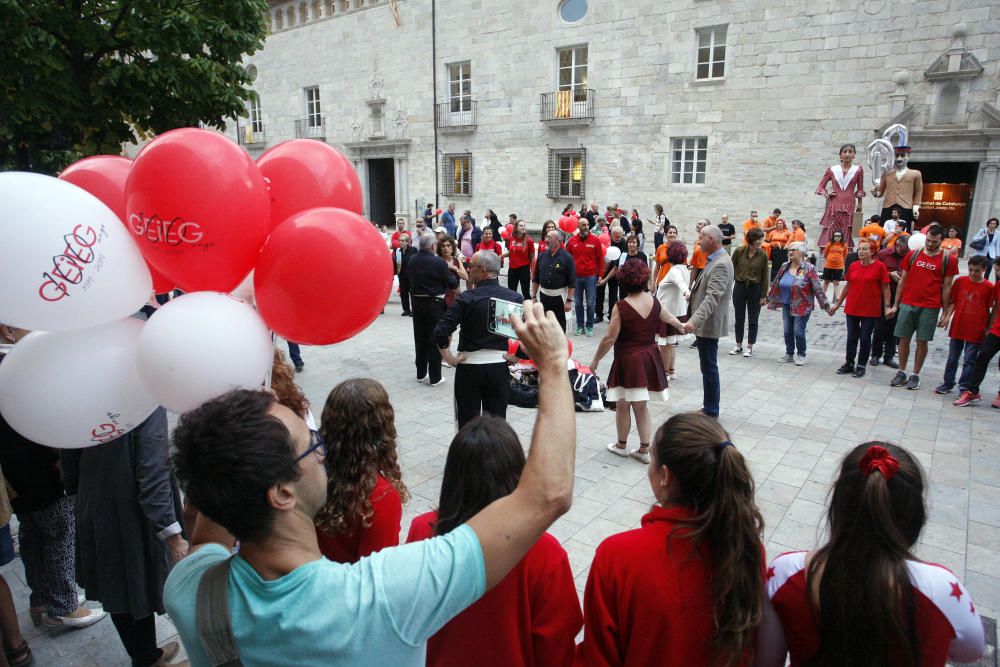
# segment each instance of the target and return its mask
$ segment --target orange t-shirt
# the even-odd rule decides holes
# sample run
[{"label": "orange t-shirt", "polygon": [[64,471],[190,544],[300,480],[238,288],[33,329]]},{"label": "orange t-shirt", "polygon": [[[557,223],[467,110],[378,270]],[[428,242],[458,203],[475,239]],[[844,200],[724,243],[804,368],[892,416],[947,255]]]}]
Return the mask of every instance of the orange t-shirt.
[{"label": "orange t-shirt", "polygon": [[659,284],[663,279],[672,266],[667,257],[668,243],[663,243],[656,249],[655,256],[655,260],[659,266],[659,268],[656,279],[656,284]]},{"label": "orange t-shirt", "polygon": [[743,224],[744,241],[746,240],[746,236],[749,231],[755,227],[761,228],[761,226],[759,222],[752,219],[747,219]]},{"label": "orange t-shirt", "polygon": [[800,229],[796,228],[791,233],[791,238],[789,243],[797,242],[801,242],[805,243],[807,239],[804,231]]},{"label": "orange t-shirt", "polygon": [[692,269],[704,269],[707,264],[707,256],[698,245],[695,245],[695,249],[688,263]]},{"label": "orange t-shirt", "polygon": [[947,238],[941,241],[941,248],[946,251],[959,250],[962,248],[962,241],[957,238]]},{"label": "orange t-shirt", "polygon": [[831,242],[824,248],[824,255],[826,259],[826,268],[838,270],[844,269],[847,252],[847,246],[843,243],[835,243]]},{"label": "orange t-shirt", "polygon": [[886,233],[885,229],[880,225],[876,223],[870,223],[862,228],[859,233],[859,236],[863,239],[867,239],[872,247],[875,252],[880,248],[882,240],[885,237]]},{"label": "orange t-shirt", "polygon": [[783,248],[789,241],[792,235],[791,232],[786,229],[782,230],[776,229],[767,233],[766,238],[767,242],[773,246]]}]

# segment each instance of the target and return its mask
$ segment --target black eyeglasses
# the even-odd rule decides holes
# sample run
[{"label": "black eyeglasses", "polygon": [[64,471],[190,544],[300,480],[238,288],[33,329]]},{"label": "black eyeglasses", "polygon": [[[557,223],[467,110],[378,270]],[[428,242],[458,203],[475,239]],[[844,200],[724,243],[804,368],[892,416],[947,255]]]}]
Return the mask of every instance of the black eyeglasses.
[{"label": "black eyeglasses", "polygon": [[320,461],[324,460],[328,454],[327,446],[320,433],[315,430],[310,430],[310,442],[309,447],[305,451],[294,459],[293,463],[297,463],[312,453],[316,452]]}]

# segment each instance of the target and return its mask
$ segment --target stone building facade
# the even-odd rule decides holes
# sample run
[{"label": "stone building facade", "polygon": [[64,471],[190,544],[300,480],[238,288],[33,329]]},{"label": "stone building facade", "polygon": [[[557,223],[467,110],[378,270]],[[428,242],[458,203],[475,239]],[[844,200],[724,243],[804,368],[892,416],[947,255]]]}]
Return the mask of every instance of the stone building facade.
[{"label": "stone building facade", "polygon": [[[271,32],[262,51],[246,60],[256,74],[257,99],[249,116],[228,132],[253,154],[295,136],[319,138],[339,148],[354,161],[365,188],[368,217],[385,223],[397,216],[412,219],[424,200],[471,210],[478,219],[490,207],[503,219],[514,211],[534,227],[558,214],[566,203],[617,203],[650,218],[657,202],[688,236],[696,219],[728,213],[737,224],[753,209],[782,208],[785,219],[800,218],[813,240],[825,201],[813,194],[825,168],[836,162],[840,144],[855,143],[862,163],[865,146],[895,122],[909,125],[913,167],[923,170],[925,182],[968,186],[944,193],[925,187],[925,201],[936,201],[974,231],[1000,210],[1000,8],[996,0],[679,0],[507,0],[296,0],[270,2]],[[864,214],[878,213],[882,203],[867,196]]]}]

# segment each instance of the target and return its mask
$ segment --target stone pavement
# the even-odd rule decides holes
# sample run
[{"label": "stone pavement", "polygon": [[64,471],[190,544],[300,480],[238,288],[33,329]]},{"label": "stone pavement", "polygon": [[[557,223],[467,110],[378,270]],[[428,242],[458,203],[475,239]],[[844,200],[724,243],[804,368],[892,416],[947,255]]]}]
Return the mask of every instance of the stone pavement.
[{"label": "stone pavement", "polygon": [[[1000,611],[1000,437],[1000,411],[988,407],[1000,383],[995,365],[983,385],[984,403],[972,408],[953,408],[954,394],[944,397],[932,393],[942,374],[948,340],[938,332],[918,392],[888,387],[893,370],[877,367],[861,380],[833,373],[843,363],[844,317],[815,312],[808,326],[808,364],[802,367],[776,362],[783,352],[780,314],[763,310],[758,344],[751,359],[727,356],[733,338],[720,341],[720,370],[723,384],[721,421],[750,463],[757,485],[757,500],[766,520],[765,539],[769,558],[788,550],[812,548],[821,538],[826,497],[843,453],[868,439],[883,439],[904,445],[917,456],[927,471],[929,518],[916,551],[920,558],[948,566],[965,582],[980,613],[995,618]],[[400,316],[399,298],[393,295],[384,313],[367,330],[348,342],[324,348],[304,347],[305,371],[297,376],[318,418],[329,389],[344,379],[365,375],[383,382],[395,404],[401,466],[413,499],[404,507],[403,537],[413,517],[436,506],[447,449],[455,431],[452,400],[454,371],[445,368],[446,384],[435,389],[415,382],[411,320]],[[636,527],[653,500],[643,464],[611,455],[603,447],[616,438],[613,412],[578,414],[575,498],[571,511],[550,530],[565,546],[581,596],[596,546],[609,535]],[[18,559],[0,570],[11,585],[26,634],[41,665],[57,667],[129,664],[109,618],[90,628],[51,639],[32,628],[27,616],[27,593]],[[677,380],[671,384],[669,402],[650,405],[655,428],[674,413],[701,408],[701,383],[696,352],[683,343],[678,349]],[[527,448],[537,411],[510,407],[507,417]],[[594,338],[572,337],[576,358],[588,364],[606,324],[597,324]],[[158,618],[158,633],[163,640],[176,633],[166,618]],[[599,370],[606,374],[613,360],[610,354]]]}]

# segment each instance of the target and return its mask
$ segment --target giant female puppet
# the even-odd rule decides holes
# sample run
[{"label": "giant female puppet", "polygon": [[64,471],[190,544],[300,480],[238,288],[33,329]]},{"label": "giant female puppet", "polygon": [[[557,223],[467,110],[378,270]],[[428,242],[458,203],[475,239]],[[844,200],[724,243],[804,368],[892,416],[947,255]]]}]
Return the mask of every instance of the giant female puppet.
[{"label": "giant female puppet", "polygon": [[[861,211],[861,200],[865,195],[863,181],[863,170],[861,166],[853,164],[857,148],[852,144],[844,144],[839,151],[840,163],[827,168],[816,190],[816,194],[824,196],[827,200],[825,212],[820,222],[821,232],[818,243],[820,248],[824,247],[832,237],[833,232],[841,231],[849,246],[853,248],[852,224],[855,211]],[[831,191],[826,188],[828,183],[832,184]]]}]

